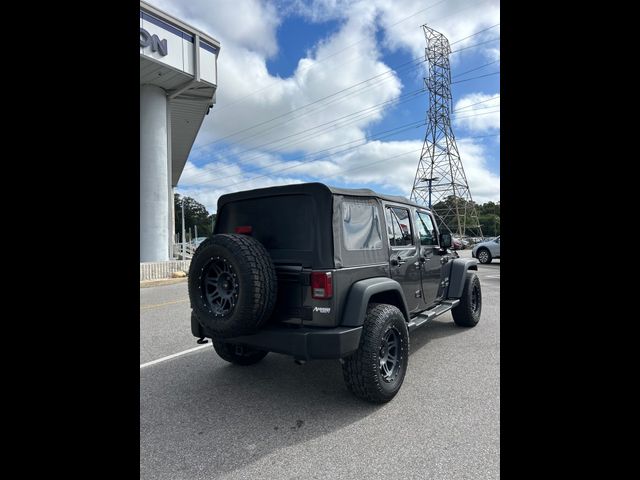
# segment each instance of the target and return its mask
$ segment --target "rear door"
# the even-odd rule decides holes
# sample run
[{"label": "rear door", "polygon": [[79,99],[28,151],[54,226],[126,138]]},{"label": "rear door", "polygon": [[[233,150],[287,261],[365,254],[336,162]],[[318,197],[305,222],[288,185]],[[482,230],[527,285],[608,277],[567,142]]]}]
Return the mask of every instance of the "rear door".
[{"label": "rear door", "polygon": [[425,306],[428,307],[432,305],[438,296],[440,287],[440,278],[443,256],[439,254],[440,249],[439,246],[438,233],[433,218],[427,211],[416,210],[416,221],[420,244],[420,262],[421,266],[423,295]]},{"label": "rear door", "polygon": [[409,207],[385,204],[385,217],[390,250],[390,267],[391,277],[400,283],[403,289],[408,308],[412,312],[424,309],[423,305],[420,273],[419,252],[415,239],[415,227],[412,220]]}]

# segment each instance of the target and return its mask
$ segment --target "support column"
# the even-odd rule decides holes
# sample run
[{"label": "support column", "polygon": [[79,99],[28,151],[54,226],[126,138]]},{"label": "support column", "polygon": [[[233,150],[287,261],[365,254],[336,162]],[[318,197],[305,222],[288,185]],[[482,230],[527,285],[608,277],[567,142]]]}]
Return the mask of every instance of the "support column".
[{"label": "support column", "polygon": [[[170,219],[169,224],[170,231],[169,236],[170,240],[170,255],[174,253],[172,249],[173,244],[175,241],[175,232],[176,234],[175,225],[175,208],[174,203],[175,187],[170,187],[170,205],[169,209],[170,211]],[[174,258],[169,258],[172,259]]]},{"label": "support column", "polygon": [[140,262],[168,261],[169,243],[169,205],[167,201],[167,186],[169,181],[168,160],[167,99],[165,91],[158,87],[151,85],[141,85],[140,90]]}]

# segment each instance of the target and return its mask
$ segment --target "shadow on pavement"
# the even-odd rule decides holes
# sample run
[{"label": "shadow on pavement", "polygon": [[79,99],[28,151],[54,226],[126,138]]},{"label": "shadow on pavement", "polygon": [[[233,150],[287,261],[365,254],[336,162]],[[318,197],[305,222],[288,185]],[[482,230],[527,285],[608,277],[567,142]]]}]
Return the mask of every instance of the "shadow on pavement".
[{"label": "shadow on pavement", "polygon": [[412,332],[410,338],[410,356],[418,351],[431,341],[437,339],[459,334],[463,334],[470,329],[457,326],[454,322],[449,312],[435,319],[430,321],[425,325]]},{"label": "shadow on pavement", "polygon": [[[363,402],[349,393],[343,382],[341,366],[338,361],[315,361],[299,366],[289,357],[271,353],[261,363],[247,367],[231,365],[219,359],[212,348],[142,370],[140,388],[141,478],[188,478],[223,474],[242,468],[279,449],[312,439],[341,429],[368,416],[384,406]],[[413,355],[432,340],[465,332],[447,315],[442,321],[434,320],[411,334],[411,351]]]},{"label": "shadow on pavement", "polygon": [[201,469],[216,474],[222,474],[241,468],[278,449],[311,439],[342,428],[365,417],[381,407],[363,402],[352,396],[343,384],[341,367],[338,361],[314,361],[298,367],[289,357],[270,353],[260,364],[241,368],[219,360],[213,349],[151,367],[141,373],[141,395],[140,418],[141,442],[141,478],[188,478]]}]

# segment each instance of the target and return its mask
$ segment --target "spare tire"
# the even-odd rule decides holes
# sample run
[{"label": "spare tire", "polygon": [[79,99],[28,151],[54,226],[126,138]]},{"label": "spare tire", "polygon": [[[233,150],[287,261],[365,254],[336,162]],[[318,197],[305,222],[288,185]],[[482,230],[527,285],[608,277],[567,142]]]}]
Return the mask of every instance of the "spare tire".
[{"label": "spare tire", "polygon": [[269,254],[261,243],[252,237],[235,234],[217,234],[201,243],[191,260],[188,282],[189,295],[193,312],[207,333],[220,337],[231,337],[255,333],[269,318],[275,306],[277,283],[274,265]]}]

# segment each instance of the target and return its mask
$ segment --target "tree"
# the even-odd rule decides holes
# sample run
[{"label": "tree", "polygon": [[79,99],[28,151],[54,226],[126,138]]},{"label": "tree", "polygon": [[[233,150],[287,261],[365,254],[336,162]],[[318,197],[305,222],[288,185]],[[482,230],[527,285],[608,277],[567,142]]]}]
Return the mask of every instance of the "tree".
[{"label": "tree", "polygon": [[215,222],[215,214],[210,215],[205,206],[201,204],[191,197],[182,196],[176,193],[174,196],[175,218],[175,232],[182,232],[182,202],[184,199],[185,223],[185,232],[188,232],[190,228],[197,226],[198,236],[210,236],[212,232],[212,217]]},{"label": "tree", "polygon": [[480,215],[479,220],[483,233],[485,237],[492,237],[500,235],[500,217],[496,215],[490,214],[488,215]]},{"label": "tree", "polygon": [[[490,201],[478,206],[474,201],[468,202],[462,198],[458,198],[458,211],[464,211],[466,203],[467,216],[466,221],[466,225],[473,225],[470,213],[473,209],[469,207],[475,206],[478,216],[478,220],[481,225],[483,236],[496,236],[500,235],[500,202],[495,203]],[[442,217],[446,217],[448,212],[455,211],[455,205],[456,199],[452,194],[445,199],[433,205],[431,210]],[[452,233],[457,234],[457,225],[454,217],[449,217],[448,228]]]}]

